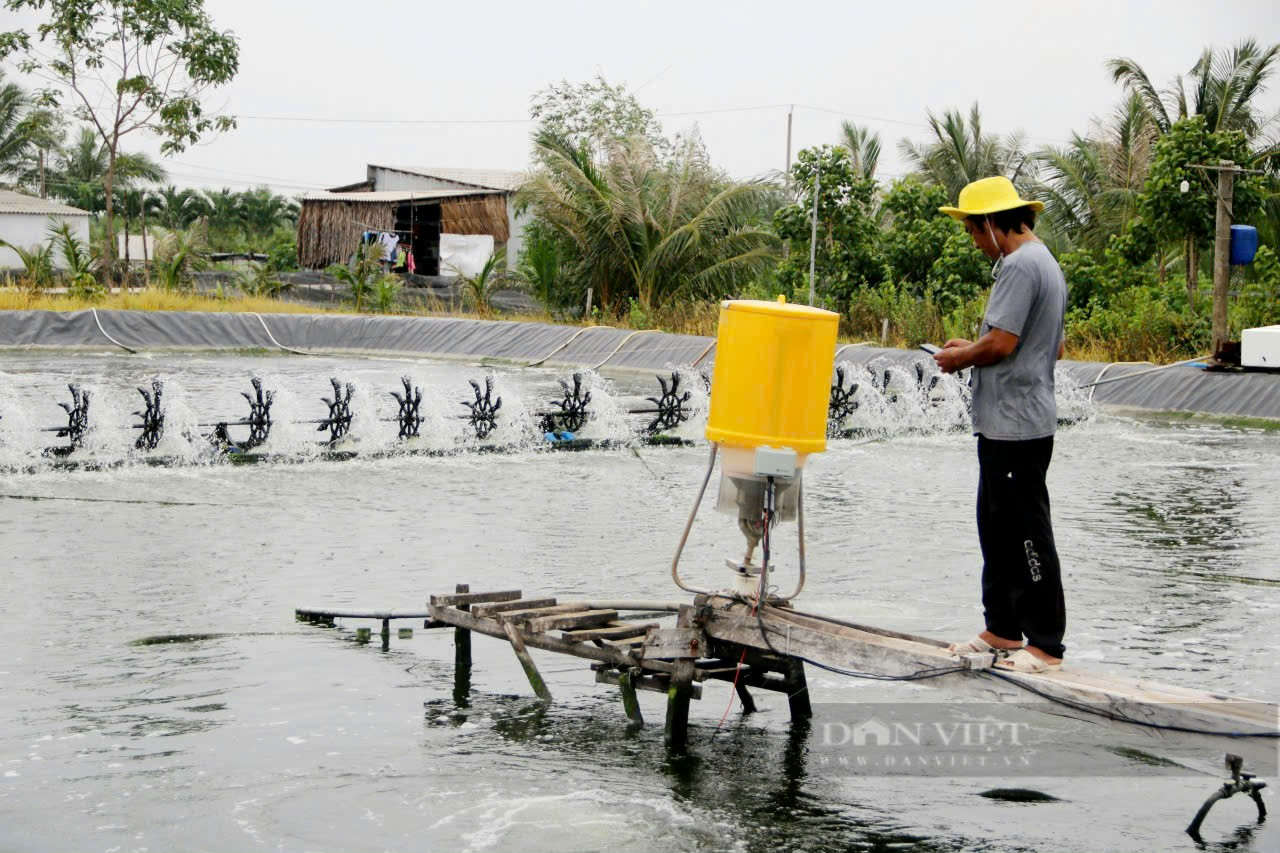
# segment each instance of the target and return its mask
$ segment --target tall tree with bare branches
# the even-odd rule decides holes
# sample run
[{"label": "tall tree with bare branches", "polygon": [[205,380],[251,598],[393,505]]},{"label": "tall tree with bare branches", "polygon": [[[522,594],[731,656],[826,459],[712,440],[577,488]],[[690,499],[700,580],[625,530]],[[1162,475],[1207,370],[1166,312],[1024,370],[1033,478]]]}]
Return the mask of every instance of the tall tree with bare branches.
[{"label": "tall tree with bare branches", "polygon": [[46,16],[32,34],[21,29],[0,34],[0,59],[20,56],[19,69],[45,83],[38,97],[43,106],[58,107],[65,103],[73,116],[95,130],[107,152],[107,168],[103,183],[107,236],[104,246],[104,268],[110,269],[113,256],[113,194],[122,139],[139,131],[150,131],[161,138],[163,154],[177,154],[209,133],[234,128],[234,118],[207,111],[204,100],[212,89],[230,82],[238,70],[239,47],[232,33],[216,29],[200,0],[4,0],[10,11],[31,10]]}]

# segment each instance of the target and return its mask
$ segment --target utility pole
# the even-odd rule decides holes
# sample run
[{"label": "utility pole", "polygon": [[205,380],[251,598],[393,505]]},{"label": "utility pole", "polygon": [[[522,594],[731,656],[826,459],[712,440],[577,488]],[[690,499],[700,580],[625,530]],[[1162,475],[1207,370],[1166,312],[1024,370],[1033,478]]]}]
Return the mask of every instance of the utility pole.
[{"label": "utility pole", "polygon": [[[1262,170],[1244,169],[1229,160],[1222,160],[1217,165],[1197,164],[1187,164],[1187,167],[1217,172],[1217,185],[1215,190],[1217,197],[1215,228],[1215,247],[1213,273],[1213,302],[1211,318],[1211,332],[1213,355],[1218,355],[1228,341],[1228,315],[1231,227],[1233,218],[1234,180],[1236,174],[1263,174]],[[1189,190],[1189,181],[1183,181],[1181,190],[1185,193]]]},{"label": "utility pole", "polygon": [[818,201],[820,190],[820,174],[821,160],[817,159],[816,164],[814,194],[812,217],[809,274],[809,295],[808,304],[812,307],[815,301],[815,276],[816,254],[817,226]]},{"label": "utility pole", "polygon": [[784,175],[786,175],[788,184],[790,183],[790,176],[792,137],[792,129],[794,105],[792,104],[789,108],[787,116],[786,155],[786,161],[784,171]]},{"label": "utility pole", "polygon": [[1229,262],[1235,165],[1232,161],[1224,160],[1219,163],[1217,170],[1217,204],[1215,228],[1215,248],[1213,272],[1213,300],[1211,324],[1212,351],[1215,356],[1222,351],[1228,339],[1228,298],[1230,269]]}]

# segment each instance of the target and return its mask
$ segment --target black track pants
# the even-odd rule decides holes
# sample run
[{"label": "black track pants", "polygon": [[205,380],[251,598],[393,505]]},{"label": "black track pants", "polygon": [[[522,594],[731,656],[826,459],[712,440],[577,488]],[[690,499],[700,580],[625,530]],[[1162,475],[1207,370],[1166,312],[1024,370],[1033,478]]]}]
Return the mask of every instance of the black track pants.
[{"label": "black track pants", "polygon": [[1027,643],[1059,659],[1064,654],[1065,606],[1059,559],[1055,546],[1050,515],[1050,503],[1045,478],[1052,457],[1053,437],[1021,441],[994,440],[978,435],[980,474],[977,503],[977,524],[983,557],[982,594],[987,630],[999,637],[1016,641],[1026,636]]}]

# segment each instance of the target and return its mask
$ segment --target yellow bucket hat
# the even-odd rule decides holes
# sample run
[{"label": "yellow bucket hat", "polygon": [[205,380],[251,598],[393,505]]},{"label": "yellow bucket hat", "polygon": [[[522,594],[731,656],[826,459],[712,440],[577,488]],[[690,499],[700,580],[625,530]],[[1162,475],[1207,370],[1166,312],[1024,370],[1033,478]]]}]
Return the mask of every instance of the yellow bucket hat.
[{"label": "yellow bucket hat", "polygon": [[957,207],[942,206],[939,210],[955,219],[960,220],[972,215],[984,215],[1026,206],[1037,212],[1043,210],[1044,206],[1042,202],[1022,199],[1011,181],[1003,175],[981,179],[970,183],[960,191]]}]

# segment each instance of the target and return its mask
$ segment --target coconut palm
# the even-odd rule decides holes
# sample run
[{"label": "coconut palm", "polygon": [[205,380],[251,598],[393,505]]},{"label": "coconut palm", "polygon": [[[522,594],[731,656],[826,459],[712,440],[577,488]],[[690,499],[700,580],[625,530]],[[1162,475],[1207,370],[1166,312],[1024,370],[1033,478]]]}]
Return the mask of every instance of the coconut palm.
[{"label": "coconut palm", "polygon": [[846,120],[842,123],[840,145],[848,151],[853,169],[858,176],[869,179],[874,179],[881,150],[881,141],[878,133]]},{"label": "coconut palm", "polygon": [[676,298],[716,298],[736,292],[775,263],[781,244],[766,224],[777,190],[761,181],[732,183],[712,170],[697,145],[684,145],[669,158],[658,158],[651,144],[638,137],[615,143],[600,162],[585,148],[544,130],[534,139],[538,167],[517,195],[517,205],[532,212],[552,232],[575,250],[569,271],[583,293],[592,286],[600,305],[619,310],[633,297],[646,313]]},{"label": "coconut palm", "polygon": [[[104,182],[108,168],[108,153],[95,132],[87,127],[80,127],[74,139],[55,156],[49,179],[50,194],[60,198],[77,207],[95,212],[105,210]],[[140,153],[122,153],[117,157],[115,178],[118,189],[163,181],[165,174],[163,167],[148,155]]]},{"label": "coconut palm", "polygon": [[31,148],[30,124],[25,120],[31,106],[26,92],[17,84],[5,80],[0,69],[0,178],[13,183],[18,182]]},{"label": "coconut palm", "polygon": [[900,142],[899,148],[904,157],[927,181],[944,187],[953,202],[966,184],[982,178],[1000,175],[1010,178],[1022,190],[1031,185],[1037,163],[1026,149],[1025,138],[1021,133],[1013,133],[1003,139],[984,133],[979,105],[975,102],[971,107],[967,118],[957,110],[947,109],[939,117],[930,110],[927,114],[933,138],[925,144],[917,144],[905,139]]},{"label": "coconut palm", "polygon": [[1252,37],[1220,51],[1208,46],[1184,78],[1179,74],[1164,91],[1157,89],[1144,69],[1135,60],[1123,57],[1111,59],[1106,64],[1115,81],[1122,84],[1129,93],[1139,96],[1161,133],[1167,132],[1175,121],[1193,115],[1204,115],[1209,131],[1236,130],[1244,132],[1247,138],[1253,139],[1263,127],[1254,102],[1280,61],[1280,43],[1263,49]]},{"label": "coconut palm", "polygon": [[1155,140],[1156,129],[1139,95],[1131,94],[1105,122],[1098,123],[1088,135],[1075,134],[1066,146],[1047,146],[1035,154],[1041,165],[1034,195],[1046,204],[1043,219],[1055,235],[1080,248],[1099,249],[1135,215]]}]

